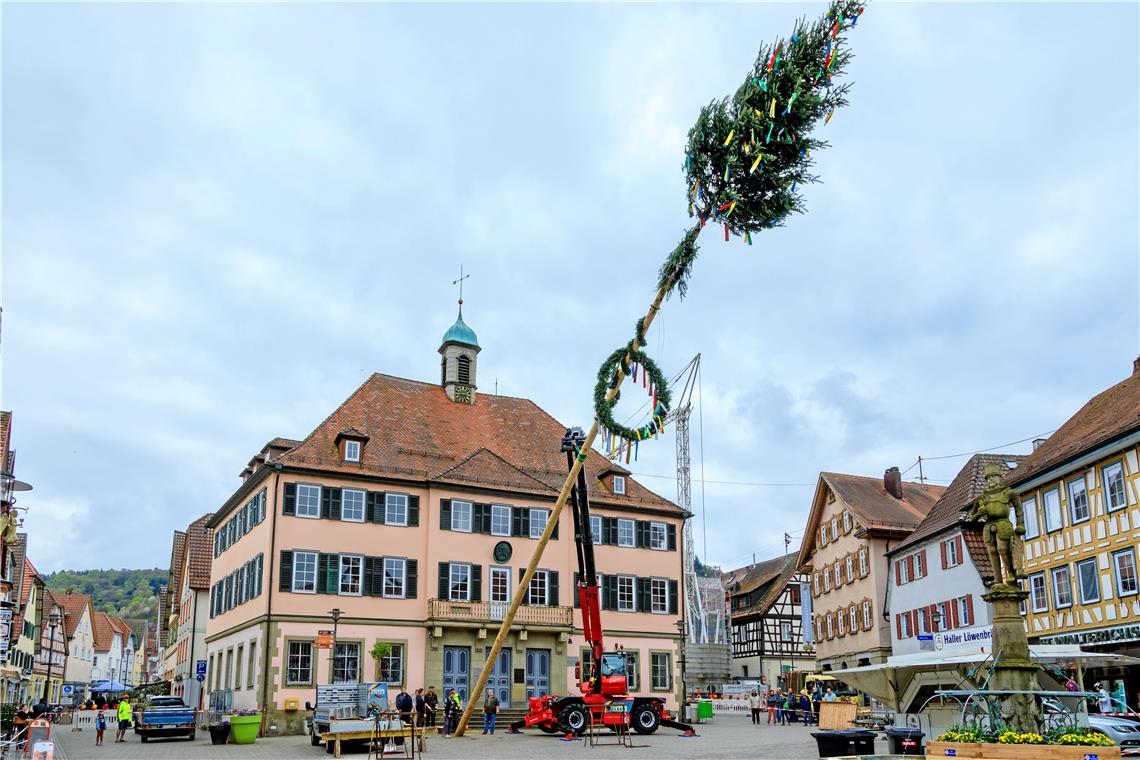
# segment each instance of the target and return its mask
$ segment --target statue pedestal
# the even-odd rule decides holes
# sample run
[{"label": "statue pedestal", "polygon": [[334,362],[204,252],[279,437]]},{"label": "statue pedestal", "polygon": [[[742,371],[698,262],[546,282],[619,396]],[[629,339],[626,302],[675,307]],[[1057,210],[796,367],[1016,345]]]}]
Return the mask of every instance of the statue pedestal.
[{"label": "statue pedestal", "polygon": [[[1028,599],[1028,593],[1008,584],[994,584],[982,598],[993,606],[992,649],[994,660],[994,671],[987,688],[1000,691],[1032,691],[1038,689],[1037,674],[1041,668],[1031,660],[1020,605]],[[1003,720],[1023,732],[1041,732],[1041,711],[1036,699],[1032,694],[1009,695],[1001,698]]]}]

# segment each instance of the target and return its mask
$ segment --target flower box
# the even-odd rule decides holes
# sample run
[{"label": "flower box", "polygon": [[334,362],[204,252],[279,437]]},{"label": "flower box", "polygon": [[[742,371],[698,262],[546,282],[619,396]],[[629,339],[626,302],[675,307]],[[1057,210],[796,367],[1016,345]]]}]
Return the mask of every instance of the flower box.
[{"label": "flower box", "polygon": [[261,716],[257,714],[251,715],[241,715],[235,714],[230,716],[229,721],[232,728],[232,737],[235,744],[254,744],[261,724]]},{"label": "flower box", "polygon": [[1119,747],[1055,745],[1004,744],[998,743],[958,743],[933,741],[926,745],[926,758],[940,758],[948,757],[969,758],[984,760],[1121,760],[1121,751]]}]

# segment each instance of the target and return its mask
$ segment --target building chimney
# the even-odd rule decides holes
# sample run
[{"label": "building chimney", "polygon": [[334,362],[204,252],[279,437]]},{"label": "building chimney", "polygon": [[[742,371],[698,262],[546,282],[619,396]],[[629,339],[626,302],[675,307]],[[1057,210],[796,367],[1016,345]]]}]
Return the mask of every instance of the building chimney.
[{"label": "building chimney", "polygon": [[898,467],[891,467],[885,471],[884,478],[884,487],[886,491],[896,499],[903,499],[903,492],[901,475]]},{"label": "building chimney", "polygon": [[1133,361],[1133,373],[1132,371],[1133,376],[1140,374],[1140,355]]},{"label": "building chimney", "polygon": [[1032,450],[1035,451],[1047,440],[1044,438],[1037,438],[1032,441]]}]

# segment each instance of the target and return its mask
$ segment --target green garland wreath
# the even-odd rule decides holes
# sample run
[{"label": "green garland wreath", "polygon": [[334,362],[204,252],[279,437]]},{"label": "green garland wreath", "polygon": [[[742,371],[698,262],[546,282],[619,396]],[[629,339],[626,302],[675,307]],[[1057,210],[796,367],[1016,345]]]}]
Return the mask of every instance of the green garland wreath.
[{"label": "green garland wreath", "polygon": [[[671,392],[666,379],[660,369],[647,354],[631,344],[614,351],[600,367],[594,393],[595,410],[598,424],[613,437],[633,442],[647,439],[665,427],[664,419],[671,407]],[[616,422],[613,417],[613,408],[620,399],[620,390],[611,401],[606,400],[609,390],[616,386],[619,366],[623,374],[629,374],[632,363],[636,363],[647,373],[656,394],[656,404],[649,423],[636,429],[626,427]]]}]

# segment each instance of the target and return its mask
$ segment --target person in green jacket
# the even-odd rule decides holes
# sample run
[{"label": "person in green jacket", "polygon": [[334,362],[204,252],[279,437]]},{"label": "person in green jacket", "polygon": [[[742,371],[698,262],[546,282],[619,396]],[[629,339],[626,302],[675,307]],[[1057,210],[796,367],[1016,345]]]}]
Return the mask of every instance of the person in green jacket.
[{"label": "person in green jacket", "polygon": [[125,742],[125,733],[130,728],[132,719],[132,710],[128,696],[124,695],[118,704],[117,708],[118,728],[115,743],[121,743]]}]

